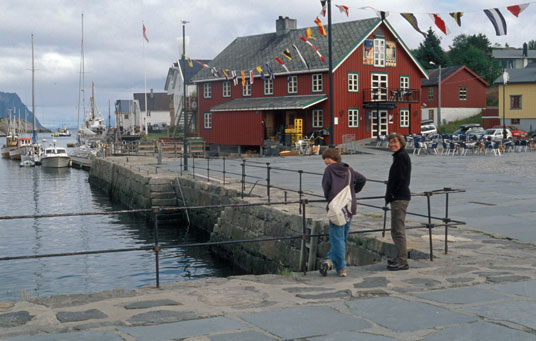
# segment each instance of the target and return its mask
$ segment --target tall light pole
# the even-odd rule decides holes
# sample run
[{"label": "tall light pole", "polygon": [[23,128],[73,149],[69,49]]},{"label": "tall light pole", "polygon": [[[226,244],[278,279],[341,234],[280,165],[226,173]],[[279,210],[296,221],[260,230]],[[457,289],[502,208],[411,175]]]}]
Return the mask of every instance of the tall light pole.
[{"label": "tall light pole", "polygon": [[[442,68],[441,64],[439,64],[438,87],[438,101],[437,121],[437,126],[438,128],[441,124],[441,93],[442,73]],[[432,61],[430,61],[429,64],[433,65],[437,65]]]},{"label": "tall light pole", "polygon": [[188,165],[187,142],[187,128],[186,95],[186,87],[187,87],[185,75],[186,65],[186,60],[185,53],[186,55],[185,46],[185,25],[190,22],[182,19],[183,51],[181,62],[181,70],[183,78],[183,155],[184,171],[188,171]]},{"label": "tall light pole", "polygon": [[[333,97],[333,72],[332,49],[332,29],[331,4],[331,0],[327,0],[328,25],[328,52],[329,74],[329,94],[328,98],[329,102],[330,120],[330,147],[334,147],[334,117],[333,110],[334,112]],[[321,0],[321,5],[324,6],[326,0]]]},{"label": "tall light pole", "polygon": [[503,139],[506,139],[507,137],[505,119],[505,89],[507,84],[509,80],[509,75],[505,68],[503,72]]}]

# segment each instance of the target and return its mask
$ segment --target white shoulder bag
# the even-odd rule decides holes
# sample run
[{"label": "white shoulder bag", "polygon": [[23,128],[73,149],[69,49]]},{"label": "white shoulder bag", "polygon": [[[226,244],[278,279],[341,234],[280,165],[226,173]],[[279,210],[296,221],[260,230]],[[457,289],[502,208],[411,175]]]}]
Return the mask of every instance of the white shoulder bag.
[{"label": "white shoulder bag", "polygon": [[349,169],[349,180],[348,185],[343,188],[334,198],[328,205],[328,210],[327,215],[330,222],[335,225],[340,226],[344,225],[347,223],[345,215],[342,208],[347,207],[348,211],[351,211],[352,197],[350,185],[352,176]]}]

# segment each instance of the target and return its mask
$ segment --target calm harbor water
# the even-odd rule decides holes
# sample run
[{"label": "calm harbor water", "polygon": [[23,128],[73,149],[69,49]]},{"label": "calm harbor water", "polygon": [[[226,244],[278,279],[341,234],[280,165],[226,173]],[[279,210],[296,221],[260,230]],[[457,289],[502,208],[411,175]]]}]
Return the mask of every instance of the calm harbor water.
[{"label": "calm harbor water", "polygon": [[[24,260],[0,261],[0,301],[14,301],[26,296],[38,297],[70,293],[89,293],[116,288],[132,289],[143,285],[155,285],[155,257],[151,251],[136,251],[120,253],[47,258]],[[152,245],[154,241],[152,227],[146,225],[145,219],[132,215],[117,215],[43,218],[36,219],[0,220],[0,257],[16,256],[125,248]],[[4,216],[75,212],[110,211],[126,208],[111,202],[105,193],[89,185],[87,171],[68,168],[60,169],[50,169],[39,167],[25,168],[19,167],[19,163],[11,160],[0,159],[0,185],[2,196],[0,216]],[[211,256],[207,248],[187,248],[183,249],[165,249],[160,254],[160,280],[162,284],[177,281],[191,280],[208,277],[221,277],[235,274],[229,266]],[[159,239],[161,246],[198,241],[204,241],[206,237],[178,225],[159,228]],[[75,140],[73,139],[57,138],[59,146]]]}]

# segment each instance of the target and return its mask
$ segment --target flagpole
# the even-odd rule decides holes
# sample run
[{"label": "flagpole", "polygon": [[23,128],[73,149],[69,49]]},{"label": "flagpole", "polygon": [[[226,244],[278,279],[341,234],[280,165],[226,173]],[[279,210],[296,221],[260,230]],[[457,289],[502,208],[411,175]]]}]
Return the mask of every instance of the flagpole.
[{"label": "flagpole", "polygon": [[[143,38],[143,49],[142,47],[143,53],[144,75],[144,91],[145,109],[145,119],[147,116],[147,95],[146,76],[146,69],[145,50],[145,35]],[[140,136],[141,134],[143,125],[142,124],[142,116],[140,112]],[[145,133],[147,136],[147,125],[145,125]],[[142,20],[142,25],[144,28],[144,24]]]},{"label": "flagpole", "polygon": [[185,25],[189,22],[185,20],[182,20],[183,52],[181,60],[182,68],[181,72],[183,73],[183,133],[183,157],[184,171],[188,171],[188,165],[187,142],[187,121],[188,123],[187,116],[186,106],[187,100],[186,102],[187,91],[186,87],[187,87],[185,71],[186,69],[186,62],[185,39]]}]

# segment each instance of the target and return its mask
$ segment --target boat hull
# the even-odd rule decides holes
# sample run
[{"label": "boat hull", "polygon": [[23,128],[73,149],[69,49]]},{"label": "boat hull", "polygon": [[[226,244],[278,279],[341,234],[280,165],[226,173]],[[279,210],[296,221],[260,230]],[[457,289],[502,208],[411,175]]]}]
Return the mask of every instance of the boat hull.
[{"label": "boat hull", "polygon": [[10,159],[15,160],[21,160],[22,156],[23,155],[27,153],[27,151],[31,148],[28,146],[23,146],[25,147],[20,147],[9,151],[9,155]]},{"label": "boat hull", "polygon": [[70,161],[70,157],[66,156],[51,156],[47,157],[42,157],[41,160],[41,166],[47,168],[64,168],[69,166]]},{"label": "boat hull", "polygon": [[10,157],[9,153],[10,153],[11,150],[15,149],[15,147],[2,147],[1,150],[2,157],[5,158],[9,159]]}]

